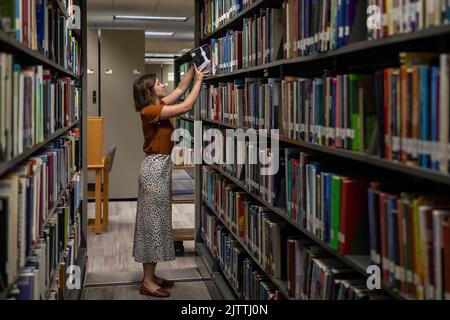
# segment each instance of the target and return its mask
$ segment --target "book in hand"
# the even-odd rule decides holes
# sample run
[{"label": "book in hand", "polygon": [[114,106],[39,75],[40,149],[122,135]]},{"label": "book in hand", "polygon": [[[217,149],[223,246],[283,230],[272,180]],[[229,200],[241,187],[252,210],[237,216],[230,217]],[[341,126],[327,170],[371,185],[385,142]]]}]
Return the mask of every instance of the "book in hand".
[{"label": "book in hand", "polygon": [[197,48],[191,51],[191,55],[193,62],[196,66],[199,71],[206,72],[211,72],[211,66],[210,49],[208,45],[204,45],[202,46]]}]

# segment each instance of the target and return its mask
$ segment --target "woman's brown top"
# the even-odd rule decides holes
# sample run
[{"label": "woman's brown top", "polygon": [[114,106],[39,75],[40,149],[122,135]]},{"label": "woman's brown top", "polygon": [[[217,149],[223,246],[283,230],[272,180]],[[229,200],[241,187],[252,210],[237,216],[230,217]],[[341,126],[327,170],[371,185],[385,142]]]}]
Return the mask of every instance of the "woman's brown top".
[{"label": "woman's brown top", "polygon": [[170,120],[160,120],[161,111],[164,106],[163,101],[158,105],[150,105],[143,108],[140,112],[144,137],[145,139],[143,149],[146,154],[163,154],[170,155],[172,151],[174,144],[171,140],[171,136],[174,130],[173,126]]}]

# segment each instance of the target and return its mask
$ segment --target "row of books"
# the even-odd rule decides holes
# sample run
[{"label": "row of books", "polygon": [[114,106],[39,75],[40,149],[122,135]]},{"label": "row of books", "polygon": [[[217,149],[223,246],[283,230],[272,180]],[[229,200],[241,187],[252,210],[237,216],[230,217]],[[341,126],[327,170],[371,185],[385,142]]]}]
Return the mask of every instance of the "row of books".
[{"label": "row of books", "polygon": [[[303,225],[312,233],[343,255],[350,254],[366,254],[370,251],[373,263],[382,266],[385,283],[414,299],[448,299],[450,272],[450,249],[447,240],[449,213],[438,206],[447,202],[446,196],[436,197],[428,197],[421,189],[401,193],[400,190],[410,190],[411,186],[398,186],[382,189],[376,179],[370,179],[362,175],[350,178],[345,173],[339,174],[330,173],[328,169],[332,166],[318,162],[301,153],[299,159],[286,160],[289,173],[292,166],[292,174],[287,174],[287,207],[291,217]],[[306,183],[306,190],[302,188],[302,183]],[[369,185],[371,187],[366,195]],[[296,216],[300,212],[301,217]],[[370,249],[366,248],[370,243]],[[370,239],[366,238],[369,233]]]},{"label": "row of books", "polygon": [[274,8],[261,8],[259,13],[252,17],[243,19],[243,27],[242,31],[236,31],[228,30],[224,37],[217,39],[211,39],[210,44],[211,48],[212,70],[212,75],[230,72],[240,69],[273,62],[283,57],[282,46],[282,10]]},{"label": "row of books", "polygon": [[321,247],[315,244],[310,240],[301,236],[289,237],[286,244],[287,248],[287,261],[288,283],[289,295],[297,299],[310,300],[386,300],[390,298],[382,290],[372,289],[368,287],[367,280],[343,262],[332,256]]},{"label": "row of books", "polygon": [[[382,187],[377,179],[354,170],[350,174],[344,170],[337,170],[333,164],[326,160],[321,160],[318,155],[304,153],[295,148],[288,148],[280,151],[280,169],[276,175],[267,177],[259,175],[259,165],[248,177],[249,165],[244,165],[245,186],[247,190],[259,196],[273,206],[285,209],[285,214],[341,255],[371,255],[373,263],[381,266],[384,273],[384,281],[388,285],[415,299],[447,299],[450,286],[450,250],[448,244],[448,230],[450,214],[446,208],[448,201],[445,195],[432,197],[428,196],[419,188],[403,185]],[[263,206],[253,204],[239,187],[211,168],[205,166],[203,173],[203,194],[208,203],[218,203],[217,212],[221,213],[223,220],[230,223],[230,229],[247,238],[262,239],[254,235],[247,235],[248,230],[257,230],[262,225],[256,217],[269,211]],[[252,241],[248,247],[253,250]],[[259,257],[258,249],[254,254]]]},{"label": "row of books", "polygon": [[67,277],[68,267],[76,264],[80,242],[81,222],[78,210],[74,210],[70,203],[74,201],[67,194],[62,200],[60,204],[55,211],[54,217],[49,221],[26,264],[19,273],[17,282],[11,288],[8,295],[8,299],[25,300],[61,300],[67,296],[68,288],[67,283]]},{"label": "row of books", "polygon": [[372,182],[368,191],[368,205],[370,244],[371,259],[373,263],[382,266],[382,277],[384,282],[408,296],[415,299],[423,299],[450,300],[450,220],[449,199],[445,195],[439,196],[433,196],[416,192],[400,193],[387,184]]},{"label": "row of books", "polygon": [[382,38],[395,35],[423,30],[427,28],[436,27],[450,23],[450,5],[447,1],[433,0],[414,0],[405,2],[395,1],[369,0],[368,5],[369,23],[370,27],[368,28],[370,40]]},{"label": "row of books", "polygon": [[278,129],[281,136],[301,141],[360,152],[402,162],[406,164],[448,173],[449,167],[449,116],[450,60],[448,54],[402,53],[400,57],[401,67],[385,69],[368,74],[348,74],[310,79],[290,77],[282,79],[255,79],[251,78],[215,85],[203,85],[200,100],[202,111],[202,117],[209,119],[256,129]]},{"label": "row of books", "polygon": [[[1,276],[5,289],[17,280],[17,271],[25,266],[27,259],[32,253],[33,247],[37,244],[48,221],[57,210],[61,195],[67,189],[77,185],[74,202],[70,208],[77,208],[81,194],[81,175],[76,173],[80,171],[79,160],[74,154],[79,153],[79,139],[76,133],[59,139],[44,147],[40,154],[35,155],[20,164],[5,176],[0,179],[0,195],[3,211],[1,222],[2,238],[0,242],[2,249],[0,250],[2,263],[0,264]],[[70,216],[73,218],[73,211]]]},{"label": "row of books", "polygon": [[281,293],[248,255],[239,243],[227,229],[208,208],[202,206],[201,221],[202,238],[215,257],[224,275],[228,278],[230,283],[234,288],[244,299],[253,300],[279,300],[283,298]]},{"label": "row of books", "polygon": [[66,12],[61,12],[55,0],[3,0],[0,4],[0,30],[10,34],[19,42],[34,50],[39,52],[49,59],[63,66],[77,75],[81,75],[81,61],[80,59],[81,51],[79,42],[73,30],[69,29],[66,16],[72,6],[80,4],[75,0],[62,0],[62,5]]},{"label": "row of books", "polygon": [[227,22],[256,1],[257,0],[204,0],[201,2],[202,6],[200,16],[200,24],[201,36],[212,32],[217,29],[222,25],[227,23]]},{"label": "row of books", "polygon": [[288,226],[286,221],[266,208],[257,204],[249,198],[248,194],[213,169],[204,165],[203,170],[204,177],[203,194],[205,201],[215,208],[216,211],[234,234],[243,239],[255,259],[263,266],[268,273],[275,277],[285,279],[286,277],[285,262],[285,248],[281,245],[292,230],[288,230]]},{"label": "row of books", "polygon": [[[273,151],[266,146],[258,150],[257,141],[251,143],[248,141],[240,141],[239,133],[234,133],[239,138],[235,139],[228,139],[226,129],[214,128],[214,133],[223,135],[223,144],[219,144],[220,139],[210,145],[207,141],[203,141],[203,148],[204,162],[207,164],[214,164],[220,166],[223,170],[246,186],[248,190],[255,193],[272,206],[285,207],[284,184],[284,176],[285,172],[284,163],[279,160],[280,154],[278,149]],[[203,132],[210,133],[211,125],[203,125]],[[268,136],[260,135],[254,138],[260,141],[266,139]],[[210,154],[212,145],[215,150]],[[264,170],[268,173],[263,175]],[[245,139],[245,132],[242,138]],[[264,164],[260,161],[263,160]]]},{"label": "row of books", "polygon": [[[353,0],[343,0],[335,1],[323,0],[313,1],[287,0],[282,3],[282,9],[272,8],[268,9],[262,8],[259,14],[252,17],[243,19],[243,31],[228,31],[226,36],[220,39],[213,39],[211,43],[214,65],[213,72],[224,73],[253,66],[271,62],[283,58],[287,59],[336,49],[346,46],[352,41],[361,40],[364,35],[360,30],[368,30],[369,39],[376,39],[399,34],[419,31],[424,29],[448,24],[450,20],[450,5],[439,0],[415,0],[406,2],[396,1],[370,0],[365,8],[363,1]],[[203,13],[212,18],[210,7],[220,17],[216,20],[218,25],[227,18],[227,12],[232,12],[234,7],[231,1],[207,1]],[[356,16],[360,12],[367,15],[367,23],[362,24],[363,18],[357,23],[362,25],[355,26]],[[216,28],[208,28],[212,31]],[[227,2],[232,6],[227,6]]]},{"label": "row of books", "polygon": [[283,2],[284,46],[284,58],[287,59],[300,56],[337,49],[346,45],[350,42],[351,33],[357,10],[358,0],[344,0],[332,1],[322,0],[314,1],[288,0]]},{"label": "row of books", "polygon": [[[242,238],[255,259],[266,268],[266,272],[279,279],[286,280],[288,285],[287,290],[290,297],[300,300],[362,300],[389,299],[383,291],[368,288],[366,279],[349,266],[332,256],[311,240],[286,229],[286,222],[275,214],[260,206],[258,211],[253,211],[251,216],[246,215],[249,237]],[[256,268],[258,275],[267,279],[267,275],[262,272],[255,261],[249,258],[241,258],[244,262],[244,293],[254,297],[246,284],[248,274],[254,273]],[[216,230],[218,236],[223,232],[227,233],[207,207],[202,214],[206,211],[207,221],[213,221],[219,226],[214,229],[208,228],[207,233]],[[251,205],[258,207],[257,203]],[[218,204],[212,205],[219,208]],[[275,268],[277,273],[272,273]],[[253,270],[248,273],[247,269]]]},{"label": "row of books", "polygon": [[79,113],[81,106],[81,89],[75,86],[74,81],[67,77],[54,78],[50,70],[45,70],[42,65],[23,67],[14,62],[14,58],[11,54],[0,53],[0,95],[3,99],[0,104],[1,117],[0,122],[0,161],[8,161],[21,154],[28,149],[44,141],[52,135],[58,129],[69,126],[79,119]]}]

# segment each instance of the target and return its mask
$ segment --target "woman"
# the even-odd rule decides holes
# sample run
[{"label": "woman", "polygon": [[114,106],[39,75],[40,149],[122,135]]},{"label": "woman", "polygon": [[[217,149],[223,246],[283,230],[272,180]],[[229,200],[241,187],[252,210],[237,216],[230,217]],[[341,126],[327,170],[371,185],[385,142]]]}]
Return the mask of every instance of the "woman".
[{"label": "woman", "polygon": [[[142,76],[135,81],[133,87],[133,92],[136,111],[140,113],[145,141],[143,146],[146,156],[141,165],[139,176],[139,189],[135,230],[133,248],[133,256],[136,262],[143,263],[144,277],[140,290],[140,294],[158,297],[170,297],[169,287],[173,286],[174,282],[156,277],[155,272],[157,262],[170,261],[175,259],[172,225],[171,196],[171,185],[172,169],[171,154],[174,144],[171,140],[171,136],[174,129],[172,122],[173,118],[181,115],[191,110],[199,94],[203,78],[206,74],[200,71],[194,66],[188,72],[177,88],[170,94],[165,97],[164,85],[152,74]],[[180,97],[185,93],[194,77],[195,81],[191,92],[183,103],[176,104]]]}]

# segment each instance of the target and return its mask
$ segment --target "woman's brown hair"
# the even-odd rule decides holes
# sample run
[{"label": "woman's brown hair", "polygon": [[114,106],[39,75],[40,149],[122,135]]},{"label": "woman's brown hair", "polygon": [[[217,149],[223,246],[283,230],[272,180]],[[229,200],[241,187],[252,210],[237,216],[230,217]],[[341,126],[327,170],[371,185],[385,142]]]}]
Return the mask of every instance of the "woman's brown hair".
[{"label": "woman's brown hair", "polygon": [[145,107],[156,103],[156,96],[153,89],[154,85],[156,81],[156,74],[147,74],[140,77],[134,81],[133,88],[133,94],[135,107],[137,112],[139,112]]}]

